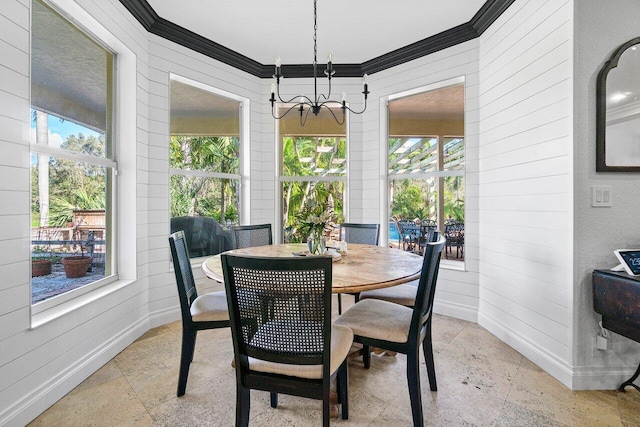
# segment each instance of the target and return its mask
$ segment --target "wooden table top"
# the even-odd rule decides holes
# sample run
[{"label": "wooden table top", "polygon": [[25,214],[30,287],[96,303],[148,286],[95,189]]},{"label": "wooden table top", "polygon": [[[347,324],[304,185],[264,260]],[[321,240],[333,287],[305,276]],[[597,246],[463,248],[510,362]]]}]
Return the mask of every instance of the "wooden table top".
[{"label": "wooden table top", "polygon": [[[393,248],[360,244],[349,244],[347,254],[333,264],[333,274],[332,281],[333,293],[354,293],[393,286],[418,279],[421,271],[423,258],[419,255]],[[307,250],[307,245],[299,243],[289,243],[238,249],[224,252],[234,254],[271,257],[291,257],[293,253]],[[216,255],[204,261],[201,268],[208,277],[221,283],[223,282],[223,276],[220,255]]]}]

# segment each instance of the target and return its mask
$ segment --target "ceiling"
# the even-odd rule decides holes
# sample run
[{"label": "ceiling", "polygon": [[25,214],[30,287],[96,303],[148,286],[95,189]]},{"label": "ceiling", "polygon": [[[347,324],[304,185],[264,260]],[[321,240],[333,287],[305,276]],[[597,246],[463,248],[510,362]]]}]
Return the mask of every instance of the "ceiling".
[{"label": "ceiling", "polygon": [[[192,0],[180,2],[173,0],[119,0],[149,32],[261,78],[270,79],[274,71],[273,66],[276,55],[282,57],[282,73],[289,78],[314,77],[313,0],[246,0],[242,1],[222,0]],[[328,53],[333,52],[333,63],[336,77],[360,77],[366,73],[370,75],[375,73],[479,37],[516,0],[459,0],[444,2],[437,0],[404,0],[397,2],[378,0],[318,0],[317,54],[318,64],[326,64]]]},{"label": "ceiling", "polygon": [[[329,52],[333,52],[334,63],[362,63],[470,21],[487,0],[405,0],[392,2],[387,0],[319,0],[317,8],[318,22],[317,38],[318,44],[318,63],[325,63]],[[173,0],[146,0],[158,16],[263,64],[273,64],[275,55],[280,55],[284,64],[309,64],[313,62],[313,2],[309,0],[217,0],[194,0],[177,2]]]}]

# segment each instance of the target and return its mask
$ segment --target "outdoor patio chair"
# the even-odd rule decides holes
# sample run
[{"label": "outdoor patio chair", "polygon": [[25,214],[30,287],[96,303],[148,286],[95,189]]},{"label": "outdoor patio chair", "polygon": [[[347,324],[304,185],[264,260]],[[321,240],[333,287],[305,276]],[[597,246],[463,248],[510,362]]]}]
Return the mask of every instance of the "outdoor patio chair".
[{"label": "outdoor patio chair", "polygon": [[271,224],[261,224],[257,225],[237,225],[232,228],[234,240],[234,247],[237,249],[249,247],[269,245],[273,244],[272,239],[272,233]]},{"label": "outdoor patio chair", "polygon": [[332,262],[331,257],[297,257],[275,258],[240,256],[226,253],[221,255],[225,286],[230,309],[231,327],[235,358],[236,380],[236,426],[248,426],[249,418],[251,389],[271,392],[271,407],[277,407],[279,393],[322,400],[323,426],[329,426],[330,408],[330,385],[333,378],[337,377],[338,402],[342,405],[342,419],[348,419],[347,363],[346,358],[352,344],[353,334],[349,328],[331,325]]},{"label": "outdoor patio chair", "polygon": [[201,257],[215,255],[233,248],[232,242],[230,236],[215,219],[208,217],[204,217],[185,216],[171,218],[170,223],[171,234],[182,230],[185,236],[188,250],[189,257]]},{"label": "outdoor patio chair", "polygon": [[369,369],[371,361],[370,346],[407,354],[407,377],[414,427],[423,426],[423,415],[421,395],[419,365],[420,367],[419,349],[422,344],[431,391],[437,391],[436,379],[431,337],[432,309],[437,280],[440,256],[445,244],[445,238],[440,238],[437,242],[427,243],[414,308],[409,308],[391,302],[373,299],[363,299],[348,309],[335,321],[336,325],[348,327],[354,332],[354,341],[363,344],[364,369]]},{"label": "outdoor patio chair", "polygon": [[193,359],[197,333],[200,330],[229,327],[229,315],[224,291],[208,293],[199,296],[196,288],[187,248],[185,235],[183,231],[179,231],[170,235],[169,240],[181,309],[182,319],[182,343],[179,376],[177,392],[178,397],[184,395],[190,366]]}]

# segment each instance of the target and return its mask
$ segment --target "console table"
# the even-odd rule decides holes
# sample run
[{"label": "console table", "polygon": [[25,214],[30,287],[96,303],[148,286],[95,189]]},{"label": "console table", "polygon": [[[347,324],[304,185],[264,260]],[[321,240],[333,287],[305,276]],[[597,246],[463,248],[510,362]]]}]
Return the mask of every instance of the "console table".
[{"label": "console table", "polygon": [[[631,276],[624,272],[616,272],[608,270],[595,270],[592,275],[594,306],[595,311],[602,315],[602,324],[604,328],[640,343],[640,276]],[[640,376],[640,363],[633,376],[620,385],[619,391],[624,391],[625,387],[629,385],[640,391],[640,387],[632,383]]]}]

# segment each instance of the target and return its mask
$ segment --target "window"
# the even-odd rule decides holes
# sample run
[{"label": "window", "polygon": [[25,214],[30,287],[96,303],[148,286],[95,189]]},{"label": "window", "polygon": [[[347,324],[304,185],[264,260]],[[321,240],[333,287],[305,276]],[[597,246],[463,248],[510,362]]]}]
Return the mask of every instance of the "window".
[{"label": "window", "polygon": [[464,164],[464,84],[462,83],[412,95],[389,102],[388,166],[390,217],[389,244],[412,250],[420,250],[420,238],[424,239],[426,230],[437,228],[448,240],[445,256],[453,261],[464,261]]},{"label": "window", "polygon": [[213,89],[188,83],[177,76],[173,76],[171,81],[170,110],[170,198],[171,232],[184,229],[191,257],[200,257],[219,253],[232,248],[231,237],[228,232],[229,225],[240,223],[240,185],[241,181],[240,166],[240,102],[214,93]]},{"label": "window", "polygon": [[345,189],[347,174],[347,151],[346,124],[338,125],[329,112],[323,109],[318,116],[309,117],[304,127],[300,126],[298,119],[293,113],[278,121],[279,128],[281,156],[280,175],[282,241],[287,242],[304,242],[308,236],[302,235],[299,225],[299,221],[306,210],[316,205],[325,206],[329,209],[333,209],[337,222],[341,222],[344,218],[345,202],[346,198]]},{"label": "window", "polygon": [[32,303],[38,303],[80,288],[90,288],[116,280],[115,258],[112,236],[114,227],[115,173],[117,167],[112,130],[112,116],[115,56],[56,12],[38,0],[32,2],[31,109],[32,113],[31,164],[32,196],[31,201]]}]

